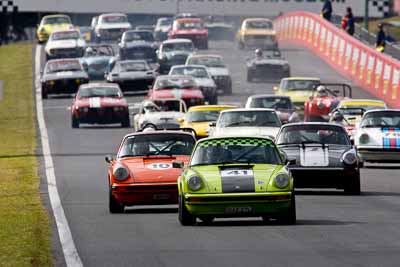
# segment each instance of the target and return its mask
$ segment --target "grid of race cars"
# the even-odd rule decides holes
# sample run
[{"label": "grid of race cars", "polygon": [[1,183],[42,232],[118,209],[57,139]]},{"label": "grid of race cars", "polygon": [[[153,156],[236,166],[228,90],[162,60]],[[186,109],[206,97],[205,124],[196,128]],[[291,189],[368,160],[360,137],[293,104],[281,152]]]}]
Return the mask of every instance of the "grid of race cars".
[{"label": "grid of race cars", "polygon": [[[38,43],[45,43],[46,64],[41,75],[42,98],[60,94],[74,94],[71,109],[71,128],[79,128],[81,124],[119,124],[123,127],[133,127],[134,131],[122,138],[116,158],[106,157],[108,163],[109,209],[110,213],[123,213],[126,207],[137,205],[179,204],[178,217],[181,225],[194,225],[197,218],[208,223],[219,217],[261,217],[267,221],[273,220],[286,224],[296,224],[295,188],[329,188],[342,189],[349,194],[360,194],[360,169],[367,163],[395,163],[399,161],[400,145],[400,110],[389,109],[383,101],[372,99],[352,99],[351,85],[326,83],[315,77],[290,77],[290,64],[281,55],[271,20],[263,18],[244,19],[235,36],[233,26],[210,17],[202,18],[193,14],[179,14],[172,18],[159,18],[155,26],[138,26],[134,30],[125,14],[113,13],[93,17],[92,27],[75,27],[67,15],[44,16],[37,30]],[[228,36],[234,38],[238,49],[258,49],[255,57],[247,61],[247,81],[279,79],[280,85],[274,89],[275,94],[250,96],[242,109],[238,106],[218,104],[218,96],[232,94],[232,79],[221,55],[207,53],[209,37]],[[137,114],[131,114],[124,93],[146,93]]]}]

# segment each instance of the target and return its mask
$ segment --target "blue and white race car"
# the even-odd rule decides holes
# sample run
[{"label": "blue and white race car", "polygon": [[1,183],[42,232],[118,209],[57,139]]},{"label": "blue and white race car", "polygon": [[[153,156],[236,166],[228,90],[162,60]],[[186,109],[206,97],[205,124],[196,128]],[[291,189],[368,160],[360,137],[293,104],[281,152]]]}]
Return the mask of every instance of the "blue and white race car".
[{"label": "blue and white race car", "polygon": [[357,131],[354,140],[358,155],[362,162],[370,162],[393,163],[400,162],[400,110],[389,109],[387,110],[374,110],[368,111],[364,114]]}]

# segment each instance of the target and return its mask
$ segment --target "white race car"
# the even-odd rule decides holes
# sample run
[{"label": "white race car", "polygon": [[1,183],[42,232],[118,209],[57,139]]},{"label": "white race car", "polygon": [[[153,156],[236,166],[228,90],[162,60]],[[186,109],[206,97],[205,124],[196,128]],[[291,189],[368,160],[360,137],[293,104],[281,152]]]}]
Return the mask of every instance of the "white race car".
[{"label": "white race car", "polygon": [[250,109],[234,109],[221,111],[218,119],[216,123],[210,123],[209,136],[249,136],[253,137],[255,136],[268,137],[274,139],[278,133],[282,124],[275,110],[262,108],[254,108]]},{"label": "white race car", "polygon": [[57,31],[53,32],[50,37],[45,47],[46,57],[47,60],[51,59],[64,58],[74,58],[83,56],[86,43],[81,37],[79,30],[72,29],[74,30]]},{"label": "white race car", "polygon": [[354,140],[358,155],[362,163],[363,162],[374,162],[391,163],[400,162],[400,110],[387,109],[389,110],[373,110],[365,112],[356,132]]},{"label": "white race car", "polygon": [[108,14],[103,14],[99,16],[96,22],[94,29],[95,38],[98,43],[105,40],[108,41],[115,41],[119,39],[125,31],[132,29],[132,25],[129,23],[128,18],[126,14],[118,13],[112,13]]}]

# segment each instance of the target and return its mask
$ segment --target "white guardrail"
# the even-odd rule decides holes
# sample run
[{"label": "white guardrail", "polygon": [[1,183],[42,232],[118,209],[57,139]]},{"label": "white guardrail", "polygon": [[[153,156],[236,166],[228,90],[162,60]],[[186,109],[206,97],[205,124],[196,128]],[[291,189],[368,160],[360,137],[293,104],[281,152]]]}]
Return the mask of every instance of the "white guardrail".
[{"label": "white guardrail", "polygon": [[[82,0],[7,0],[7,3],[17,6],[19,11],[24,12],[53,12],[86,13],[119,12],[142,14],[174,14],[180,12],[190,12],[198,14],[220,15],[233,16],[276,16],[280,13],[284,13],[301,10],[316,13],[320,13],[323,4],[323,0]],[[346,6],[351,6],[356,16],[363,16],[365,0],[332,0],[335,14],[344,14]],[[382,17],[388,10],[387,0],[370,1],[370,17]]]}]

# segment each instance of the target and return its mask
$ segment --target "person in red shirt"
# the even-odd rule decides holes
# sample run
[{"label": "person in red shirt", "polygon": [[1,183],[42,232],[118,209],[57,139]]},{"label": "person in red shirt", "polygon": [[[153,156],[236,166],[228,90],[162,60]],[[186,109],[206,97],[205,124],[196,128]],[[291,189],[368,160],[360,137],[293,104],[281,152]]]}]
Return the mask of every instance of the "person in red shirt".
[{"label": "person in red shirt", "polygon": [[347,7],[346,10],[346,15],[342,17],[341,25],[342,29],[348,33],[349,35],[353,35],[354,33],[355,27],[354,23],[354,18],[351,7]]}]

